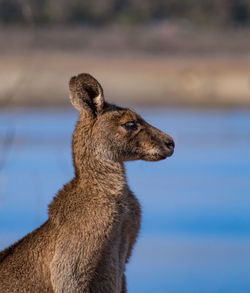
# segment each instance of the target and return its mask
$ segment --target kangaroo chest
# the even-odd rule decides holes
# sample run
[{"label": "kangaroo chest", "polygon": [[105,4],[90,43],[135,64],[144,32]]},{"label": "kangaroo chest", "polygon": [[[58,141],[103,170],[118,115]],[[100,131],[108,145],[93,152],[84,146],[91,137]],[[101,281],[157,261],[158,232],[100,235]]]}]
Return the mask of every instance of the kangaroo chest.
[{"label": "kangaroo chest", "polygon": [[117,203],[117,208],[118,212],[108,243],[103,251],[101,259],[96,269],[95,276],[96,276],[91,285],[93,292],[98,292],[100,284],[107,289],[107,292],[121,292],[124,278],[125,264],[130,256],[133,245],[137,236],[140,225],[140,206],[137,200],[131,192],[127,196]]}]

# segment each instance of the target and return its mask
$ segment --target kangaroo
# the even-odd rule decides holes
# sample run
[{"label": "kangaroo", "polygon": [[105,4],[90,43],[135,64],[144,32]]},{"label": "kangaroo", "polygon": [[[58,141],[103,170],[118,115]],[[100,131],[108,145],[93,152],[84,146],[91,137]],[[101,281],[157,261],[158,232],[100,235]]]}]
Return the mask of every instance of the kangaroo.
[{"label": "kangaroo", "polygon": [[156,161],[164,159],[172,155],[174,150],[174,142],[171,137],[147,123],[136,113],[129,109],[116,106],[105,101],[102,87],[96,79],[87,73],[83,73],[71,78],[69,85],[71,103],[81,112],[73,134],[72,145],[73,161],[75,173],[74,178],[61,189],[49,206],[49,216],[47,221],[40,227],[19,241],[0,253],[0,292],[5,293],[25,292],[38,293],[52,292],[61,293],[127,293],[126,287],[125,266],[129,259],[140,228],[141,213],[140,204],[127,185],[124,161],[137,160]]}]

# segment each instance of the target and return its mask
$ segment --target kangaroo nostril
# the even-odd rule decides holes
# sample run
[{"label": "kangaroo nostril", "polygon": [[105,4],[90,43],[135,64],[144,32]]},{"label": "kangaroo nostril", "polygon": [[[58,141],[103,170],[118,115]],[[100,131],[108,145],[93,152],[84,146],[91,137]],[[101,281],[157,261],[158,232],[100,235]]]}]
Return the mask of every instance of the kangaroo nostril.
[{"label": "kangaroo nostril", "polygon": [[172,140],[169,140],[165,141],[165,146],[166,144],[167,148],[172,149],[174,149],[175,145],[174,141]]}]

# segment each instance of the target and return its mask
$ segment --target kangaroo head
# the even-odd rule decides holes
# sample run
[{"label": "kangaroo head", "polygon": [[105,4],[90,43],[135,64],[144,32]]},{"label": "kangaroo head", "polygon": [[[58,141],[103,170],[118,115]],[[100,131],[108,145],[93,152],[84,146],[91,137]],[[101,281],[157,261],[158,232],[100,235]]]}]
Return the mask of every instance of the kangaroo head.
[{"label": "kangaroo head", "polygon": [[83,73],[71,78],[69,85],[70,92],[70,96],[72,103],[80,112],[80,116],[75,130],[73,136],[73,149],[74,155],[78,154],[79,165],[85,156],[94,156],[101,160],[106,160],[119,162],[142,159],[148,161],[156,161],[164,159],[172,155],[174,150],[174,141],[170,136],[152,126],[136,113],[130,109],[118,107],[108,103],[104,99],[103,90],[101,86],[95,78],[88,74]]}]

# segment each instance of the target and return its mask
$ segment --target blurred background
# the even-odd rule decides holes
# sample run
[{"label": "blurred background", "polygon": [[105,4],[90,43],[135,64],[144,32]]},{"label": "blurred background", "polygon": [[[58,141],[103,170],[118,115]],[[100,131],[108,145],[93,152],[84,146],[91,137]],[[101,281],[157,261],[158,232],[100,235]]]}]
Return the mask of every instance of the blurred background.
[{"label": "blurred background", "polygon": [[0,0],[0,251],[43,223],[47,218],[47,207],[56,193],[73,175],[71,155],[71,137],[78,114],[71,106],[68,96],[68,79],[75,73],[88,72],[95,76],[103,86],[107,100],[125,106],[130,106],[151,123],[174,137],[176,144],[176,150],[174,156],[164,161],[155,163],[141,162],[127,163],[129,185],[141,202],[143,213],[142,229],[127,271],[129,292],[213,293],[250,292],[250,68],[250,0],[111,0],[105,1],[67,0]]}]

